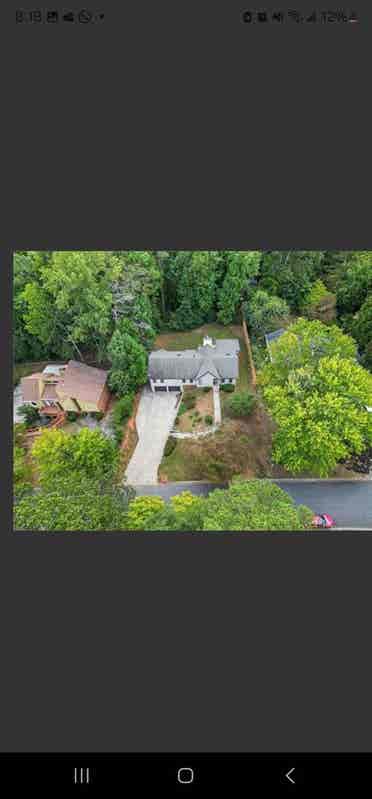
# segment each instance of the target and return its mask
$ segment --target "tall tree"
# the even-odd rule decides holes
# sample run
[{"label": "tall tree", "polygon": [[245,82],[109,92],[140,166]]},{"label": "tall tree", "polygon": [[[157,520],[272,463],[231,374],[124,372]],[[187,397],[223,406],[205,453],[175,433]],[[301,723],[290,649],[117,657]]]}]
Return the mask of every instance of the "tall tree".
[{"label": "tall tree", "polygon": [[337,289],[337,307],[340,314],[344,314],[353,313],[359,309],[367,297],[372,291],[372,251],[365,251],[363,252],[355,252],[349,261],[346,269],[339,282]]},{"label": "tall tree", "polygon": [[171,324],[177,329],[189,329],[200,325],[213,319],[215,305],[216,283],[221,257],[217,251],[194,251],[189,255],[182,253],[182,268],[177,283],[177,307],[172,317]]},{"label": "tall tree", "polygon": [[117,268],[115,278],[112,282],[111,287],[113,298],[113,306],[112,310],[115,323],[124,318],[133,321],[136,327],[138,337],[142,343],[151,346],[160,318],[159,298],[162,290],[163,280],[161,265],[158,261],[154,252],[146,251],[122,251],[114,253],[115,260]]},{"label": "tall tree", "polygon": [[271,332],[276,329],[288,319],[289,315],[289,307],[286,301],[263,290],[257,289],[252,295],[251,300],[244,304],[244,313],[251,332],[258,336],[263,336],[264,333]]},{"label": "tall tree", "polygon": [[362,351],[364,351],[372,341],[372,293],[365,301],[361,307],[358,314],[352,325],[352,333]]},{"label": "tall tree", "polygon": [[271,344],[272,362],[266,364],[259,375],[259,382],[263,385],[284,385],[293,370],[308,366],[313,367],[322,357],[337,355],[343,358],[356,359],[356,343],[351,337],[344,334],[336,325],[328,326],[317,320],[310,321],[299,317],[279,339]]},{"label": "tall tree", "polygon": [[314,281],[320,274],[324,255],[323,251],[271,251],[264,253],[260,273],[260,287],[273,294],[283,298],[288,302],[292,310],[298,311],[303,308]]},{"label": "tall tree", "polygon": [[226,325],[232,322],[243,300],[249,293],[250,285],[250,281],[257,276],[259,271],[262,253],[258,251],[233,251],[227,255],[227,270],[222,287],[219,293],[218,302],[219,311],[218,318],[221,323]]},{"label": "tall tree", "polygon": [[118,268],[115,259],[110,259],[110,254],[103,252],[75,252],[59,251],[51,254],[49,260],[40,266],[38,279],[26,284],[22,295],[27,307],[24,316],[27,330],[42,342],[51,341],[54,349],[64,357],[75,350],[82,359],[82,349],[92,349],[101,360],[108,337],[112,330],[112,304],[111,281]]},{"label": "tall tree", "polygon": [[50,340],[47,339],[44,343],[30,333],[26,326],[25,320],[25,316],[27,309],[27,304],[23,295],[25,287],[30,282],[38,280],[40,263],[36,253],[15,252],[13,259],[13,335],[14,357],[16,362],[20,362],[30,360],[40,360],[49,354],[50,346]]},{"label": "tall tree", "polygon": [[131,329],[132,324],[127,320],[123,320],[120,326],[115,331],[112,337],[107,350],[112,366],[109,375],[109,384],[112,390],[116,392],[119,396],[123,396],[127,394],[135,391],[146,382],[147,376],[147,358],[145,349],[137,339],[127,331]]}]

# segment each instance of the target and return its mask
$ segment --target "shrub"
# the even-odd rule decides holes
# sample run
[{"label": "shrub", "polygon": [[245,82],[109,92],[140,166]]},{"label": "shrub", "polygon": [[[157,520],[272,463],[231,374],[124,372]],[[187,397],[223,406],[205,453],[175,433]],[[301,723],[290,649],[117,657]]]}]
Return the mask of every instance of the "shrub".
[{"label": "shrub", "polygon": [[77,413],[73,411],[68,411],[67,414],[67,420],[70,422],[74,422],[76,421],[78,417],[78,413]]},{"label": "shrub", "polygon": [[121,443],[124,435],[124,424],[128,419],[132,412],[134,399],[134,395],[130,393],[119,399],[114,408],[112,419],[112,428],[117,445]]},{"label": "shrub", "polygon": [[300,522],[305,529],[310,529],[312,526],[313,513],[308,507],[300,504],[297,508],[297,511]]},{"label": "shrub", "polygon": [[18,413],[23,416],[24,422],[27,427],[31,427],[36,426],[39,421],[40,421],[40,417],[38,409],[28,404],[23,404],[18,409]]},{"label": "shrub", "polygon": [[253,359],[256,369],[257,370],[263,368],[269,360],[268,352],[266,345],[262,345],[261,343],[256,342],[252,342],[251,346]]},{"label": "shrub", "polygon": [[121,423],[128,419],[132,412],[134,397],[133,393],[130,393],[123,396],[115,405],[113,413],[113,419],[114,423]]},{"label": "shrub", "polygon": [[213,417],[210,415],[206,415],[204,418],[205,423],[209,425],[212,425],[213,423]]},{"label": "shrub", "polygon": [[168,456],[173,452],[176,447],[177,443],[177,441],[175,438],[169,437],[166,443],[164,451],[164,455],[167,457]]},{"label": "shrub", "polygon": [[22,446],[25,432],[26,432],[27,428],[26,424],[24,423],[15,423],[13,429],[13,441],[14,445]]},{"label": "shrub", "polygon": [[223,463],[216,459],[212,457],[208,457],[205,461],[205,466],[206,474],[210,480],[215,481],[222,481],[228,479],[229,475],[228,467]]},{"label": "shrub", "polygon": [[210,392],[211,388],[210,390],[210,387],[205,387],[202,389],[203,393],[207,393]]},{"label": "shrub", "polygon": [[256,402],[256,398],[253,394],[249,392],[244,392],[246,393],[235,394],[234,398],[231,399],[230,406],[230,411],[233,416],[241,417],[249,415],[252,411],[254,407]]},{"label": "shrub", "polygon": [[112,426],[112,427],[114,438],[115,441],[117,445],[121,445],[124,435],[124,428],[121,424],[119,425]]},{"label": "shrub", "polygon": [[188,409],[185,403],[182,401],[180,404],[179,408],[179,412],[178,415],[180,416],[184,414]]},{"label": "shrub", "polygon": [[184,405],[187,411],[195,407],[196,403],[196,398],[192,396],[184,396],[183,403],[182,401],[181,406]]},{"label": "shrub", "polygon": [[234,392],[235,388],[235,385],[233,384],[222,384],[220,387],[221,390],[225,392],[230,393]]},{"label": "shrub", "polygon": [[99,412],[95,412],[91,413],[91,416],[98,421],[100,421],[103,419],[104,415],[104,413],[100,411]]}]

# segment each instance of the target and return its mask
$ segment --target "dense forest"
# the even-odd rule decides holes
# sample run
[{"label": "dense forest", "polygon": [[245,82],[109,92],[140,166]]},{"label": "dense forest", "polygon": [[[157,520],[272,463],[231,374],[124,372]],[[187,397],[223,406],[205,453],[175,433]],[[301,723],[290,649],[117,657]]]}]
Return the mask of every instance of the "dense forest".
[{"label": "dense forest", "polygon": [[[24,406],[25,424],[14,425],[14,474],[16,527],[28,529],[212,529],[302,529],[309,525],[309,509],[296,510],[273,484],[246,477],[275,477],[274,468],[285,469],[284,474],[329,477],[341,462],[352,468],[364,457],[364,471],[370,469],[372,440],[372,329],[372,253],[368,251],[201,251],[17,252],[14,256],[13,305],[15,385],[21,376],[33,372],[37,363],[73,359],[108,369],[108,383],[116,404],[112,413],[113,439],[96,430],[82,429],[74,434],[61,430],[43,432],[30,450],[26,431],[38,422],[38,410]],[[219,432],[200,442],[172,441],[165,451],[166,469],[172,480],[233,481],[227,491],[213,491],[207,500],[184,495],[167,505],[158,497],[136,497],[124,481],[121,440],[134,410],[136,393],[146,381],[148,353],[162,339],[187,347],[195,330],[207,325],[225,338],[235,334],[244,317],[247,323],[257,375],[257,387],[252,394],[247,360],[241,363],[239,386],[232,395],[222,394],[224,422]],[[270,360],[264,335],[281,328],[286,331],[275,344],[275,358]],[[239,475],[245,476],[243,483],[235,482]]]},{"label": "dense forest", "polygon": [[52,358],[87,358],[99,364],[119,362],[122,336],[130,337],[138,345],[135,354],[149,350],[159,329],[187,330],[215,320],[225,325],[239,319],[243,307],[254,340],[261,344],[263,332],[270,331],[292,316],[304,315],[311,319],[334,322],[356,340],[361,364],[372,369],[372,253],[368,251],[187,251],[37,252],[17,252],[14,257],[14,357],[16,363]]}]

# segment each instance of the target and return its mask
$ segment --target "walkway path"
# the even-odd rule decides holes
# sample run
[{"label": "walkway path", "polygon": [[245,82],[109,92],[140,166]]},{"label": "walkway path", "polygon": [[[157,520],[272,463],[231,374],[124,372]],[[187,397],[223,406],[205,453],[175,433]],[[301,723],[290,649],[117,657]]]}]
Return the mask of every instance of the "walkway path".
[{"label": "walkway path", "polygon": [[201,437],[205,437],[217,431],[218,427],[214,425],[210,427],[206,431],[194,432],[180,432],[176,430],[172,430],[170,434],[173,438],[182,439],[197,439]]},{"label": "walkway path", "polygon": [[221,425],[221,410],[220,393],[219,386],[213,385],[213,390],[214,412],[214,422],[216,426]]}]

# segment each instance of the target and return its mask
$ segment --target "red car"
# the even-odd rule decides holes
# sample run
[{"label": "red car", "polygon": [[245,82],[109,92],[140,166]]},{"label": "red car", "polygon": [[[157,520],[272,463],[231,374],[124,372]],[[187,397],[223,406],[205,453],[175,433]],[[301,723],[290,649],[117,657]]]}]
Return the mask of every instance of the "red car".
[{"label": "red car", "polygon": [[320,528],[325,528],[329,529],[335,526],[335,521],[327,512],[322,514],[316,515],[313,518],[312,523],[313,527]]}]

